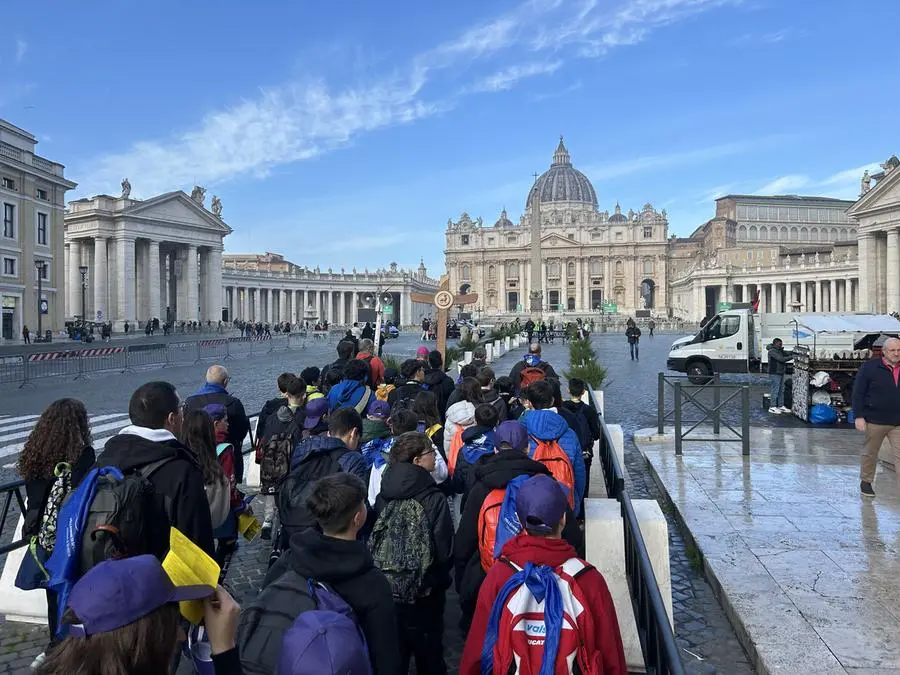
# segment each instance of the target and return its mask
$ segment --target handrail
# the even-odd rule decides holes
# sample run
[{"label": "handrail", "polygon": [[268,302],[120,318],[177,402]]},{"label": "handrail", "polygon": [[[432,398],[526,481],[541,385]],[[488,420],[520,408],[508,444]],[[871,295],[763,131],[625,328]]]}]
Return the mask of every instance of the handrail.
[{"label": "handrail", "polygon": [[[608,496],[620,502],[624,528],[625,565],[634,614],[646,669],[647,675],[685,675],[672,628],[633,505],[625,489],[623,470],[619,463],[605,419],[598,412],[602,433],[600,444],[600,456]],[[595,411],[599,410],[593,391],[589,387],[588,392],[591,405]]]},{"label": "handrail", "polygon": [[[25,501],[22,495],[21,489],[25,487],[25,481],[21,479],[0,485],[0,495],[4,495],[2,512],[0,512],[0,541],[2,541],[4,529],[12,502],[14,496],[21,513],[24,514],[26,509]],[[0,555],[4,555],[27,544],[27,540],[23,536],[21,539],[0,545]]]}]

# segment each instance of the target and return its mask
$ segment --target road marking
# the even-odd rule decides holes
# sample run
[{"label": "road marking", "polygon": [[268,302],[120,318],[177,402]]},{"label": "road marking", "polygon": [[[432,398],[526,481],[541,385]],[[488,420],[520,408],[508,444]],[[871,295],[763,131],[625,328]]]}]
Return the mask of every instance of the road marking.
[{"label": "road marking", "polygon": [[[6,431],[14,431],[14,433],[0,435],[0,442],[17,441],[0,447],[0,458],[18,454],[23,449],[39,415],[12,417],[7,420],[0,421],[0,434]],[[91,429],[94,450],[98,451],[105,447],[106,442],[122,429],[130,424],[127,413],[117,413],[92,416],[90,417]],[[30,418],[32,422],[21,422]],[[112,431],[112,434],[100,435]],[[101,425],[96,422],[107,422]],[[108,423],[107,420],[115,420]]]},{"label": "road marking", "polygon": [[[17,417],[13,420],[31,419],[30,420],[11,424],[8,424],[4,421],[0,421],[0,433],[21,429],[32,429],[39,415],[29,416]],[[127,413],[111,414],[90,417],[92,423],[109,419],[127,417]],[[11,436],[0,436],[0,442],[13,437]]]}]

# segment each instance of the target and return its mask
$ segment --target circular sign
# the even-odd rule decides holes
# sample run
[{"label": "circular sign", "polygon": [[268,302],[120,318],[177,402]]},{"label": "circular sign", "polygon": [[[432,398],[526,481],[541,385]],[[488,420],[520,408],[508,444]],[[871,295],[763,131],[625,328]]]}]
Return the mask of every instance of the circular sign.
[{"label": "circular sign", "polygon": [[43,314],[48,314],[49,310],[49,305],[47,300],[46,299],[42,299],[41,298],[39,308],[40,306],[40,313]]},{"label": "circular sign", "polygon": [[449,309],[453,304],[453,294],[449,291],[445,290],[441,290],[434,296],[434,303],[437,308],[443,310]]}]

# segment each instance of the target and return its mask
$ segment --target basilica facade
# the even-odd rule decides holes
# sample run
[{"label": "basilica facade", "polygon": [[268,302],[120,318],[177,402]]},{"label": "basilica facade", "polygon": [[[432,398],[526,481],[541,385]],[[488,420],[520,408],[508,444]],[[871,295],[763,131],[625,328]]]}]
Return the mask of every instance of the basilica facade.
[{"label": "basilica facade", "polygon": [[[487,317],[530,311],[530,298],[540,297],[544,314],[586,313],[599,311],[664,316],[669,306],[667,288],[668,265],[667,260],[668,223],[665,210],[658,211],[647,202],[640,211],[623,211],[617,203],[612,211],[600,210],[596,191],[588,178],[574,167],[562,137],[547,171],[540,176],[526,198],[525,208],[518,223],[511,221],[505,209],[493,225],[485,225],[481,218],[474,220],[466,213],[447,223],[445,258],[452,289],[468,284],[480,297],[476,312]],[[540,266],[530,264],[535,247],[539,252]]]}]

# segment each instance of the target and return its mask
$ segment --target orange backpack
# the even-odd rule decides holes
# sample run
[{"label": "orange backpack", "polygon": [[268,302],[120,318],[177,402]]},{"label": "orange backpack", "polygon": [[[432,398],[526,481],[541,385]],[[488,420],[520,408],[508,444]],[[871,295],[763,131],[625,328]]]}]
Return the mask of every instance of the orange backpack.
[{"label": "orange backpack", "polygon": [[496,538],[496,533],[502,506],[505,495],[505,489],[497,488],[488,493],[479,511],[477,529],[480,560],[482,569],[487,572],[495,562],[494,555],[494,550]]},{"label": "orange backpack", "polygon": [[573,469],[569,459],[557,440],[543,440],[532,437],[536,446],[531,458],[540,462],[550,470],[552,477],[568,489],[568,499],[570,507],[574,508],[575,482]]},{"label": "orange backpack", "polygon": [[465,429],[460,425],[451,441],[447,461],[449,474],[452,477],[454,473],[460,449],[462,448],[463,444],[462,436]]},{"label": "orange backpack", "polygon": [[543,380],[546,378],[546,374],[544,370],[536,366],[527,366],[521,370],[520,376],[519,391],[523,390],[527,387],[535,382]]}]

